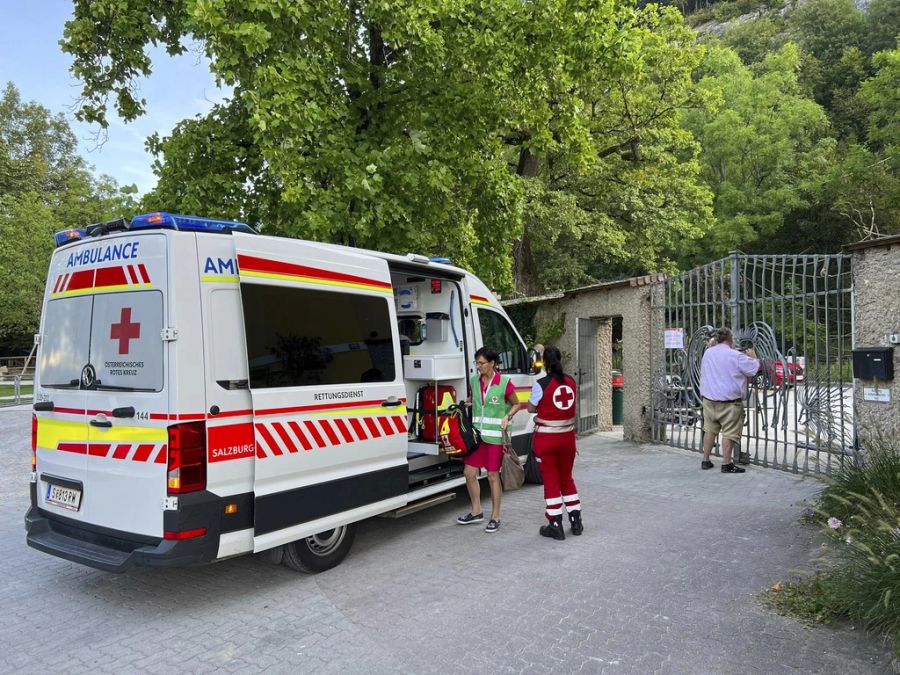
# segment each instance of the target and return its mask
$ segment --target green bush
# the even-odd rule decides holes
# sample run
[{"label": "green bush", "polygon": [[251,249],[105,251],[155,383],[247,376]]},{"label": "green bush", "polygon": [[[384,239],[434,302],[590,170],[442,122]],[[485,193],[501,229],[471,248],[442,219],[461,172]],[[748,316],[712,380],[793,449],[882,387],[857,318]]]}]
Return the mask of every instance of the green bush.
[{"label": "green bush", "polygon": [[895,441],[885,438],[881,438],[870,444],[866,451],[859,454],[856,458],[847,456],[842,457],[842,463],[829,479],[819,499],[818,508],[826,517],[836,517],[848,523],[851,517],[857,513],[860,505],[859,497],[871,497],[877,494],[895,507],[900,509],[900,441]]},{"label": "green bush", "polygon": [[825,569],[810,577],[777,584],[760,597],[764,604],[804,620],[827,623],[839,617],[845,617],[886,636],[891,640],[895,651],[900,655],[900,441],[881,438],[856,459],[848,458],[829,480],[819,498],[815,509],[805,508],[801,518],[806,522],[813,522],[823,527],[833,542],[822,562]]},{"label": "green bush", "polygon": [[852,619],[861,621],[866,627],[886,634],[892,638],[896,649],[900,654],[900,507],[898,503],[899,493],[895,493],[891,502],[875,489],[869,494],[856,494],[852,503],[854,512],[844,524],[831,531],[839,541],[834,551],[834,567],[828,587],[829,597],[835,606]]}]

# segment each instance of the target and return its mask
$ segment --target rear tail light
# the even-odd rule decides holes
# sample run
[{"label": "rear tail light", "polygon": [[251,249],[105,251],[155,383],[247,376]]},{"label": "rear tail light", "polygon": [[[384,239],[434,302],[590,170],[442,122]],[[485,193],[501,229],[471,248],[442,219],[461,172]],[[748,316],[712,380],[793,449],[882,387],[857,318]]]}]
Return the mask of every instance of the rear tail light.
[{"label": "rear tail light", "polygon": [[36,415],[32,414],[31,433],[31,470],[36,471],[36,459],[37,437],[37,429],[38,423]]},{"label": "rear tail light", "polygon": [[206,528],[199,528],[185,531],[164,531],[164,539],[169,540],[181,540],[199,537],[205,535],[207,531]]},{"label": "rear tail light", "polygon": [[206,437],[205,422],[201,421],[168,426],[167,494],[174,495],[204,490],[206,486]]}]

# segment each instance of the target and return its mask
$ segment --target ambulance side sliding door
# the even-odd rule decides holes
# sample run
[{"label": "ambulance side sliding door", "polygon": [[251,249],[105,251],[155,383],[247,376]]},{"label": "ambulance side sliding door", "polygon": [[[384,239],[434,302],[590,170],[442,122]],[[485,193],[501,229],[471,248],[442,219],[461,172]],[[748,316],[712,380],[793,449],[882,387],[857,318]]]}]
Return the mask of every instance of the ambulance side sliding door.
[{"label": "ambulance side sliding door", "polygon": [[390,273],[383,259],[306,242],[234,234],[238,256],[256,450],[254,480],[255,514],[255,551],[291,541],[374,515],[407,503],[408,483],[405,388]]}]

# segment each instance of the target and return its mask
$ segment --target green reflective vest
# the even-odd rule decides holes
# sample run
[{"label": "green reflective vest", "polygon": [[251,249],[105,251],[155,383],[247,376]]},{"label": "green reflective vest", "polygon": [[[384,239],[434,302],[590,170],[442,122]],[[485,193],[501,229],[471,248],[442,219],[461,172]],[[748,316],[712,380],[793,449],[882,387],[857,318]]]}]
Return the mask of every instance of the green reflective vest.
[{"label": "green reflective vest", "polygon": [[477,373],[471,380],[471,387],[473,394],[473,424],[481,433],[483,442],[501,445],[503,441],[501,423],[508,410],[509,406],[505,400],[505,393],[509,380],[509,376],[501,375],[499,383],[490,385],[485,392],[482,403],[480,377]]}]

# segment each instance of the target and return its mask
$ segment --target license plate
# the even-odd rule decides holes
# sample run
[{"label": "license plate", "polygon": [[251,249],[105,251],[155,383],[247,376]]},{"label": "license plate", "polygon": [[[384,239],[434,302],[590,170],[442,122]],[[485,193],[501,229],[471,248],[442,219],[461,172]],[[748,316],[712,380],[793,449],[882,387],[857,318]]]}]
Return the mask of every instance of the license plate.
[{"label": "license plate", "polygon": [[48,503],[56,505],[71,510],[76,511],[80,508],[80,504],[82,493],[80,489],[65,487],[57,485],[48,482],[44,500]]}]

